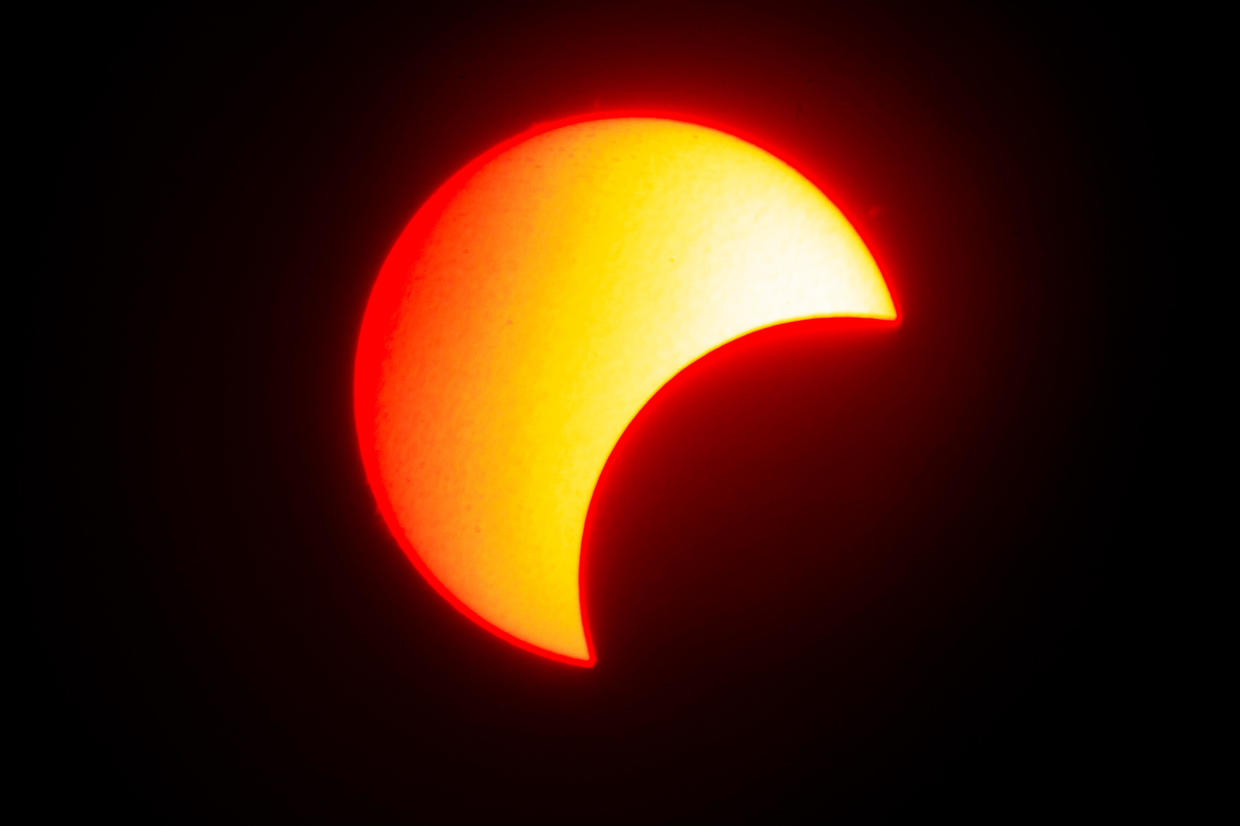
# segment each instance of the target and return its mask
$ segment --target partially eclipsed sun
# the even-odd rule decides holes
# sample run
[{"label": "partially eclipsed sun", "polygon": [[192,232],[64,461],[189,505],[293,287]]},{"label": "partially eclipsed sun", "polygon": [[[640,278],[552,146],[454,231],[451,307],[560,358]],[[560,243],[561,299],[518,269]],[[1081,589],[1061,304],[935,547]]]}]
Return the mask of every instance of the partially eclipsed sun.
[{"label": "partially eclipsed sun", "polygon": [[654,117],[595,117],[539,127],[494,148],[451,177],[414,216],[391,251],[373,288],[363,322],[355,365],[355,416],[367,477],[388,526],[420,573],[463,613],[509,641],[545,656],[579,665],[593,665],[595,655],[583,613],[579,576],[583,527],[599,474],[625,428],[662,385],[709,350],[762,327],[808,317],[845,316],[893,319],[897,316],[885,281],[856,231],[818,189],[787,164],[737,137],[701,125]]}]

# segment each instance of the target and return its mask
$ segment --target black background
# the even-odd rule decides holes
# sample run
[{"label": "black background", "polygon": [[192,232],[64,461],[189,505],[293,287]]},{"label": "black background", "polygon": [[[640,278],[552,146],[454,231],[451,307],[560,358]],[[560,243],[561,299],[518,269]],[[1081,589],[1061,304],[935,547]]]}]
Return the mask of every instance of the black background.
[{"label": "black background", "polygon": [[[1170,109],[1180,79],[1161,62],[1183,43],[1167,22],[1080,8],[1013,11],[661,4],[619,6],[378,10],[110,12],[31,24],[41,56],[30,82],[39,189],[39,296],[29,316],[31,472],[23,505],[38,525],[25,571],[34,643],[22,784],[47,814],[85,807],[175,819],[278,818],[754,819],[769,813],[871,819],[932,813],[970,820],[1113,813],[1152,794],[1141,773],[1151,733],[1141,693],[1148,676],[1132,652],[1156,643],[1141,599],[1128,596],[1160,538],[1164,332],[1151,322],[1174,310],[1165,279],[1176,272]],[[353,437],[352,354],[369,288],[393,240],[433,188],[479,152],[535,123],[582,112],[637,107],[729,123],[796,164],[825,189],[869,243],[903,311],[896,331],[846,321],[805,322],[756,334],[706,357],[670,382],[626,432],[601,478],[586,531],[587,599],[600,663],[592,671],[565,667],[516,650],[464,620],[420,579],[386,531],[367,488]]]}]

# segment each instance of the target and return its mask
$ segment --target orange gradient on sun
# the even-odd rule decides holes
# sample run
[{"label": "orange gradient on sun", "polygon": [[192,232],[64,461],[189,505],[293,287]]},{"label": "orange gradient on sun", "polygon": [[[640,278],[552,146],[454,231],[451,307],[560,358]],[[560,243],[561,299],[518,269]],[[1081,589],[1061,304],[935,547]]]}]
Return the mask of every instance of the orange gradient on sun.
[{"label": "orange gradient on sun", "polygon": [[364,319],[355,364],[355,415],[366,474],[389,528],[422,574],[463,613],[508,640],[552,659],[588,666],[595,660],[580,589],[581,542],[588,509],[602,468],[627,425],[663,384],[707,352],[761,327],[809,317],[840,316],[896,319],[892,296],[864,243],[840,212],[804,176],[761,148],[717,129],[661,117],[608,116],[573,120],[537,128],[493,148],[447,181],[416,214],[393,248],[374,286]]}]

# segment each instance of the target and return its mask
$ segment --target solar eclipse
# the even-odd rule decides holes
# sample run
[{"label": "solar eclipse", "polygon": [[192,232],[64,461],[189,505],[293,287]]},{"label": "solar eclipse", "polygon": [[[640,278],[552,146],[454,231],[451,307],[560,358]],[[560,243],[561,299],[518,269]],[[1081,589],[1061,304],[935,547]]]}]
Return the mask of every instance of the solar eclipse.
[{"label": "solar eclipse", "polygon": [[666,117],[596,116],[537,127],[492,149],[454,175],[416,214],[388,256],[369,301],[355,360],[355,415],[367,476],[388,526],[422,574],[463,613],[506,639],[555,660],[590,666],[595,658],[579,590],[582,530],[599,473],[626,426],[658,389],[688,364],[728,341],[770,325],[810,317],[849,316],[895,321],[896,307],[872,256],[844,217],[813,184],[775,156],[723,131]]}]

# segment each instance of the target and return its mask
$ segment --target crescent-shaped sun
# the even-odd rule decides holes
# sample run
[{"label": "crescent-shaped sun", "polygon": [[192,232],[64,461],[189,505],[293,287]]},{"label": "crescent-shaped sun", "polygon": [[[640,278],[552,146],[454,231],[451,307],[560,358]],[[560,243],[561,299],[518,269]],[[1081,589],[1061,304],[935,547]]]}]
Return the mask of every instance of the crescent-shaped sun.
[{"label": "crescent-shaped sun", "polygon": [[624,429],[661,386],[703,354],[756,329],[806,317],[841,316],[896,319],[892,297],[869,251],[843,215],[804,176],[761,148],[717,129],[664,117],[594,116],[537,127],[490,150],[450,178],[413,217],[384,264],[367,305],[356,356],[354,400],[357,430],[367,478],[390,530],[423,576],[467,616],[516,645],[564,662],[590,666],[596,659],[584,615],[579,578],[582,533],[596,481]]}]

